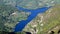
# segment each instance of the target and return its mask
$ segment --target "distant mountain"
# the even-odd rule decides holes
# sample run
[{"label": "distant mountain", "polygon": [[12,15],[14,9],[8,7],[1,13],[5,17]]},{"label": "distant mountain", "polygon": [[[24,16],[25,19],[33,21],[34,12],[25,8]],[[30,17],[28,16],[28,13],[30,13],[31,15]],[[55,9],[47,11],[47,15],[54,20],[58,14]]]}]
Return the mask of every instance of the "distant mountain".
[{"label": "distant mountain", "polygon": [[14,6],[18,5],[18,6],[30,9],[34,9],[39,8],[46,6],[46,7],[53,6],[56,4],[60,3],[58,1],[60,0],[44,0],[46,1],[42,0],[3,0],[6,5],[10,5]]}]

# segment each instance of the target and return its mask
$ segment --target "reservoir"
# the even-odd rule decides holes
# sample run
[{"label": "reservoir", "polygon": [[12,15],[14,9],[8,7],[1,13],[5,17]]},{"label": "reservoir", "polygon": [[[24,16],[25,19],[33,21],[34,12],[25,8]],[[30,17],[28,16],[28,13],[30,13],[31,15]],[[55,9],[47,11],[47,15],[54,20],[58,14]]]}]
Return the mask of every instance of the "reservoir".
[{"label": "reservoir", "polygon": [[26,25],[32,20],[40,13],[43,13],[51,7],[44,7],[33,10],[31,8],[31,10],[23,8],[23,7],[16,6],[17,9],[20,10],[27,12],[31,12],[31,13],[26,20],[23,20],[18,23],[15,27],[14,29],[15,31],[13,32],[18,32],[23,30]]}]

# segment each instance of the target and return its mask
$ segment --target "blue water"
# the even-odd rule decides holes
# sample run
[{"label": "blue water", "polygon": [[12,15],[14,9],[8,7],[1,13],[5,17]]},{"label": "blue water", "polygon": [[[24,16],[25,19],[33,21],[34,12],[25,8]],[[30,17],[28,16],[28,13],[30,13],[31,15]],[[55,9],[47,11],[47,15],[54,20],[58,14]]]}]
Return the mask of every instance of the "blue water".
[{"label": "blue water", "polygon": [[33,10],[35,9],[31,10],[20,7],[16,6],[18,10],[21,10],[26,12],[30,12],[32,13],[28,16],[27,20],[23,20],[18,23],[15,27],[14,29],[15,31],[13,32],[18,32],[23,30],[26,25],[32,20],[40,13],[43,13],[51,7],[46,7],[40,8]]}]

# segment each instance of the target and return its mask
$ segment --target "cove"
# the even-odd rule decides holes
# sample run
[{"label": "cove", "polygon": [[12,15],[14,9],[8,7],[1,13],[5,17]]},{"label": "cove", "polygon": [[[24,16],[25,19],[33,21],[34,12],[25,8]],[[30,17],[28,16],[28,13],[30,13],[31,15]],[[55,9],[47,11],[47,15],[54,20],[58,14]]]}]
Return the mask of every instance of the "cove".
[{"label": "cove", "polygon": [[36,17],[39,13],[43,13],[51,7],[44,7],[36,9],[31,10],[33,9],[30,10],[22,7],[16,6],[17,9],[20,10],[27,12],[31,12],[31,13],[26,20],[24,20],[20,21],[16,26],[15,25],[14,32],[18,32],[22,31],[27,24]]}]

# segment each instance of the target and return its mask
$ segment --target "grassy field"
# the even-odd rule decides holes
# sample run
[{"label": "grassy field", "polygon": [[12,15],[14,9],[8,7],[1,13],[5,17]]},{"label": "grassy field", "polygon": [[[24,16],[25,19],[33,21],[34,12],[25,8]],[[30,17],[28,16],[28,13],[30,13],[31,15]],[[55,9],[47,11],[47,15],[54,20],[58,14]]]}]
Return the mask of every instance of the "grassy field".
[{"label": "grassy field", "polygon": [[[44,24],[44,26],[42,26],[42,28],[43,30],[38,32],[38,34],[41,32],[41,34],[43,34],[49,31],[50,30],[57,26],[60,25],[60,6],[56,6],[48,10],[44,17],[45,20],[43,20],[43,22],[42,22]],[[47,18],[45,18],[45,16],[47,16]],[[51,12],[49,12],[50,10]],[[43,33],[43,32],[45,32]],[[49,12],[49,13],[48,12]]]}]

